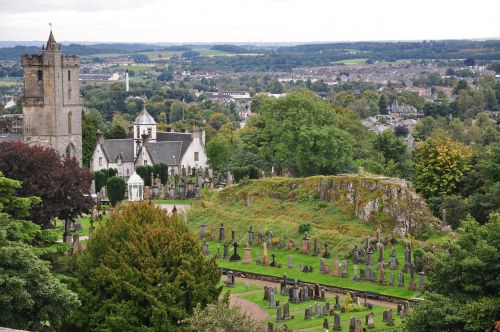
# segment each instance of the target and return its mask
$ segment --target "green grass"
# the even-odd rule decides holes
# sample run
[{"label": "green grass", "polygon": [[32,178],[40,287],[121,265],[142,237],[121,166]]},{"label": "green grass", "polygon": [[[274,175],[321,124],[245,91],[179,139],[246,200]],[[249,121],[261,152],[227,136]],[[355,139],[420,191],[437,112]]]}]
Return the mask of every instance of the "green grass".
[{"label": "green grass", "polygon": [[368,58],[357,58],[353,59],[350,59],[340,60],[332,62],[332,64],[342,64],[349,65],[360,64],[364,64]]},{"label": "green grass", "polygon": [[[246,283],[238,282],[236,282],[234,287],[226,287],[222,282],[221,284],[223,287],[223,293],[227,292],[228,291],[232,294],[237,294],[255,291],[262,290],[263,290],[263,286],[251,285],[249,283],[248,288]],[[226,277],[224,277],[224,280],[226,280]]]},{"label": "green grass", "polygon": [[[297,250],[290,251],[286,249],[268,249],[268,255],[271,262],[271,254],[275,254],[275,262],[282,264],[281,268],[259,265],[255,264],[256,253],[262,259],[263,250],[259,247],[253,245],[252,252],[253,263],[233,262],[222,259],[217,260],[218,266],[225,268],[253,273],[269,275],[280,277],[286,274],[287,278],[296,279],[304,282],[317,283],[351,289],[361,291],[375,292],[380,294],[399,297],[408,299],[419,295],[419,292],[415,292],[407,289],[408,284],[410,279],[408,274],[405,275],[406,288],[401,288],[394,286],[387,286],[381,285],[367,281],[353,281],[352,277],[354,274],[352,262],[348,260],[348,264],[349,278],[334,277],[331,275],[323,275],[319,273],[319,265],[320,257],[316,257],[308,255],[302,254]],[[392,271],[387,268],[385,277],[388,282],[391,271],[395,273],[395,282],[397,285],[398,274],[402,267],[404,260],[404,248],[403,244],[398,244],[396,252],[400,265],[398,270]],[[220,252],[223,252],[222,245],[214,241],[209,241],[210,252],[213,254],[217,253],[217,246],[220,246]],[[314,268],[312,273],[302,273],[298,268],[300,264],[305,265],[310,265]],[[330,271],[333,272],[333,261],[341,259],[332,251],[333,258],[325,259],[325,264],[330,264]],[[289,269],[287,265],[289,255],[293,255],[294,265],[294,269]],[[389,262],[390,250],[385,250],[384,257],[387,264]],[[378,257],[378,253],[374,253],[372,257],[374,262],[372,269],[376,267],[375,263]],[[243,249],[239,248],[239,256],[243,257]],[[364,264],[358,264],[358,275],[360,268],[364,268]],[[239,236],[239,242],[242,242]],[[377,278],[379,274],[377,270]],[[232,254],[232,247],[230,251]]]},{"label": "green grass", "polygon": [[[320,332],[324,318],[327,318],[331,327],[333,323],[333,316],[321,317],[323,318],[315,317],[310,320],[304,320],[304,311],[305,309],[318,303],[325,304],[317,301],[307,301],[297,304],[289,303],[290,313],[295,318],[284,322],[291,329],[308,329],[318,327]],[[365,309],[364,311],[340,313],[342,331],[349,331],[349,319],[352,317],[358,317],[362,322],[362,327],[365,327],[365,316],[371,312],[374,312],[375,327],[372,331],[382,330],[388,327],[382,321],[382,315],[386,307],[374,305],[372,310]],[[276,309],[268,307],[268,302],[263,299],[263,293],[254,293],[250,294],[243,294],[239,295],[241,298],[246,299],[257,304],[269,314],[269,318],[266,322],[272,321],[275,325],[280,323],[276,321]],[[278,293],[275,298],[282,305],[288,301],[288,296],[283,296]],[[396,314],[396,312],[393,308],[393,316],[395,323],[394,327],[397,327],[401,325],[402,321]],[[331,309],[335,303],[335,299],[332,297],[327,297],[326,301],[330,302]],[[338,302],[342,305],[344,304],[342,299]]]},{"label": "green grass", "polygon": [[153,200],[155,204],[192,204],[193,202],[193,200],[189,200],[173,199],[168,199],[160,200],[162,199]]},{"label": "green grass", "polygon": [[[90,229],[90,216],[82,216],[80,220],[81,220],[82,230],[79,234],[81,236],[85,236],[89,235]],[[59,239],[62,239],[64,234],[63,223],[60,219],[56,223],[56,229],[58,230],[59,234]],[[96,228],[100,227],[102,221],[98,221],[94,222],[94,227]],[[107,216],[103,216],[103,220],[108,217]]]}]

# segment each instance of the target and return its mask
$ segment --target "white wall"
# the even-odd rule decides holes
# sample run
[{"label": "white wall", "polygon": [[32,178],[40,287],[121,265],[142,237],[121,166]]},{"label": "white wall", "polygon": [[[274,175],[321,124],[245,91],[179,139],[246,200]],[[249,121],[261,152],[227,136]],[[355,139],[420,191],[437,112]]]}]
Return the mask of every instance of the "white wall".
[{"label": "white wall", "polygon": [[[200,166],[206,169],[207,165],[207,157],[205,153],[205,147],[202,141],[204,137],[201,137],[202,133],[199,131],[192,133],[193,138],[192,142],[186,151],[184,155],[181,160],[180,165],[187,167],[188,166],[199,168]],[[197,162],[194,159],[194,153],[197,152],[199,157]]]},{"label": "white wall", "polygon": [[[109,168],[107,160],[105,155],[100,144],[97,144],[97,145],[92,155],[90,163],[90,170],[91,172],[95,172],[100,170]],[[99,163],[99,158],[102,158],[102,163],[100,166]]]}]

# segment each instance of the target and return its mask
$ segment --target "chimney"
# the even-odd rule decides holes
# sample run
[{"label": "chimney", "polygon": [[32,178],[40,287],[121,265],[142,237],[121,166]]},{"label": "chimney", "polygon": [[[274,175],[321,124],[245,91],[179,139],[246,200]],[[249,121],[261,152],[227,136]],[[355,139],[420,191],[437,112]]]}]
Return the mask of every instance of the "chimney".
[{"label": "chimney", "polygon": [[146,147],[146,148],[148,147],[149,139],[149,135],[147,134],[143,134],[141,135],[142,137],[142,146]]},{"label": "chimney", "polygon": [[99,144],[103,144],[103,133],[98,129],[96,133],[96,142]]},{"label": "chimney", "polygon": [[127,68],[125,75],[126,91],[127,92],[129,92],[129,73]]}]

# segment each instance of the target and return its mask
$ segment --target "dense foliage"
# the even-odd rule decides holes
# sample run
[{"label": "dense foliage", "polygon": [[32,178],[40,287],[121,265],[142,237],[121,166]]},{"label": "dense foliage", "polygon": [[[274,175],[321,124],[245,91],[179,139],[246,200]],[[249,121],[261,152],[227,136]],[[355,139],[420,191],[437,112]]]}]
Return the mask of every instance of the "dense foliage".
[{"label": "dense foliage", "polygon": [[123,178],[118,176],[115,176],[108,178],[106,182],[107,196],[109,200],[111,205],[114,206],[119,202],[123,200],[125,196],[125,193],[127,185]]},{"label": "dense foliage", "polygon": [[62,158],[55,150],[36,145],[30,145],[20,142],[2,142],[0,146],[0,171],[10,178],[22,181],[22,186],[17,190],[17,194],[24,197],[37,196],[41,198],[42,202],[32,208],[29,219],[44,228],[51,228],[51,219],[56,218],[63,220],[73,220],[90,209],[92,202],[89,194],[91,181],[90,173],[80,167],[78,161],[74,158]]},{"label": "dense foliage", "polygon": [[109,169],[104,169],[97,171],[93,173],[93,178],[95,182],[95,184],[96,192],[100,192],[101,188],[105,186],[107,182],[108,178],[115,176],[118,174],[118,170],[113,168],[107,168]]},{"label": "dense foliage", "polygon": [[426,295],[426,299],[420,304],[406,320],[407,327],[411,331],[491,331],[500,314],[500,267],[498,263],[500,259],[500,214],[491,214],[490,221],[481,227],[473,218],[467,218],[463,223],[463,231],[459,239],[451,243],[446,253],[437,254],[438,260],[437,265],[430,276],[430,286],[432,293]]},{"label": "dense foliage", "polygon": [[179,325],[181,320],[188,318],[198,302],[203,307],[216,300],[220,292],[218,285],[220,276],[214,259],[207,260],[203,255],[200,244],[177,217],[167,217],[164,211],[146,202],[129,203],[111,215],[109,221],[105,222],[87,243],[87,249],[77,256],[77,277],[81,284],[79,291],[83,307],[71,317],[73,329],[111,330],[120,331],[130,330],[153,331],[172,331]]},{"label": "dense foliage", "polygon": [[6,178],[0,175],[0,290],[0,326],[35,331],[52,331],[59,328],[67,315],[79,305],[76,294],[70,291],[53,276],[50,270],[50,265],[37,256],[45,241],[53,239],[46,231],[41,231],[39,226],[27,221],[15,220],[7,212],[15,210],[17,215],[28,215],[31,204],[39,200],[32,198],[21,198],[14,195],[15,190],[21,186],[19,181]]},{"label": "dense foliage", "polygon": [[142,165],[137,167],[136,170],[137,174],[143,179],[145,186],[152,186],[151,178],[159,178],[162,184],[166,183],[168,179],[168,166],[162,163],[158,164],[154,164],[153,166],[149,165]]}]

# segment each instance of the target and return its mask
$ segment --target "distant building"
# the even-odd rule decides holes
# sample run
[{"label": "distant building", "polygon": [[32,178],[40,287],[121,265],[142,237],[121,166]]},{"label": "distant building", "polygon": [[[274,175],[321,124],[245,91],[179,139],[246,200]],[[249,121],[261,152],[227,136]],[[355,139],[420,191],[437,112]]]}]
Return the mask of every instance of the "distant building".
[{"label": "distant building", "polygon": [[51,31],[46,45],[42,46],[42,54],[23,55],[21,59],[24,75],[24,93],[21,100],[23,113],[22,120],[22,134],[12,126],[9,134],[4,133],[0,135],[0,142],[16,140],[52,148],[56,150],[60,155],[67,155],[76,157],[81,163],[82,157],[82,111],[83,107],[80,95],[79,73],[80,61],[79,57],[74,55],[69,56],[63,55]]},{"label": "distant building", "polygon": [[396,99],[392,105],[388,107],[388,111],[389,115],[406,115],[415,114],[415,116],[418,112],[417,110],[414,106],[408,105],[399,105]]},{"label": "distant building", "polygon": [[90,168],[92,172],[104,169],[114,168],[118,170],[118,175],[128,179],[137,167],[143,165],[165,164],[177,174],[181,174],[183,168],[206,168],[208,164],[205,152],[205,132],[201,129],[196,129],[192,133],[180,132],[158,132],[156,126],[156,122],[144,107],[133,123],[133,138],[121,139],[103,139],[102,134],[98,134],[98,141],[90,162]]}]

